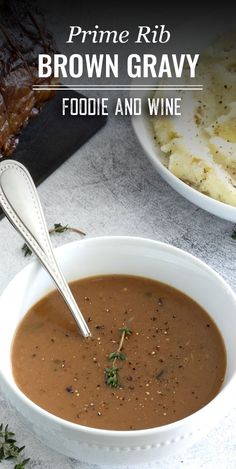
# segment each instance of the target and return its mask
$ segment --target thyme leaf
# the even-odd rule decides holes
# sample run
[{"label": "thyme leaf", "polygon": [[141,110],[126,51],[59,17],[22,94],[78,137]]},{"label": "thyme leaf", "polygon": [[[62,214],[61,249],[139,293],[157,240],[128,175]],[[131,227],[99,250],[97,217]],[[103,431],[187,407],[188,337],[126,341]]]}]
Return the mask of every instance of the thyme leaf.
[{"label": "thyme leaf", "polygon": [[236,240],[236,229],[234,229],[231,235],[231,238],[234,240]]},{"label": "thyme leaf", "polygon": [[0,464],[4,460],[14,459],[15,464],[13,469],[25,469],[26,464],[29,462],[30,458],[24,459],[21,454],[25,447],[26,446],[19,447],[16,443],[15,437],[15,433],[8,430],[8,425],[4,426],[3,424],[0,424]]},{"label": "thyme leaf", "polygon": [[24,257],[30,256],[32,255],[32,251],[31,250],[26,243],[24,243],[21,249],[22,249],[23,253],[24,253]]},{"label": "thyme leaf", "polygon": [[116,352],[111,352],[109,356],[109,360],[113,360],[115,359],[120,360],[124,360],[126,359],[126,355],[123,352],[119,351],[114,351]]},{"label": "thyme leaf", "polygon": [[125,326],[119,329],[122,335],[124,332],[124,337],[129,336],[132,334],[132,330],[128,327]]},{"label": "thyme leaf", "polygon": [[118,374],[118,368],[113,366],[109,368],[108,367],[104,369],[105,376],[105,380],[107,385],[111,387],[116,388],[120,386]]},{"label": "thyme leaf", "polygon": [[68,229],[68,225],[63,226],[61,223],[55,223],[54,226],[54,228],[50,229],[49,231],[50,235],[52,233],[62,233],[67,231]]}]

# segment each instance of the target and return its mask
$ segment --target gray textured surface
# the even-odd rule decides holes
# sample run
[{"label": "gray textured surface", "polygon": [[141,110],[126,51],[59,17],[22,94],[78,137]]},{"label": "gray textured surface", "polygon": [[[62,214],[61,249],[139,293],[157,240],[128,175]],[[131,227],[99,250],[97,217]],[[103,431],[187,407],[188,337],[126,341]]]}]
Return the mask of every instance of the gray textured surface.
[{"label": "gray textured surface", "polygon": [[[56,222],[68,223],[73,226],[81,227],[89,236],[102,235],[131,235],[148,237],[170,243],[196,255],[214,268],[235,288],[236,284],[235,266],[236,258],[236,241],[231,240],[233,225],[210,215],[194,206],[173,191],[156,173],[137,143],[128,119],[119,119],[111,117],[106,126],[89,142],[74,155],[67,162],[40,186],[39,191],[49,226]],[[162,469],[190,469],[208,468],[234,469],[236,464],[236,413],[234,409],[216,430],[211,432],[209,436],[180,457],[162,460],[158,466]],[[23,427],[15,410],[9,407],[4,398],[0,395],[0,420],[8,423],[16,432],[21,442],[27,445],[27,452],[32,458],[31,467],[67,469],[73,468],[84,469],[88,466],[57,454],[42,445]],[[22,256],[21,249],[22,241],[5,219],[0,222],[1,245],[0,292],[8,282],[29,260]],[[53,244],[57,245],[77,239],[76,234],[68,233],[53,237]],[[156,464],[145,467],[155,468]],[[0,467],[10,467],[6,463]]]},{"label": "gray textured surface", "polygon": [[[194,206],[177,194],[160,178],[144,155],[135,138],[128,118],[115,118],[111,115],[108,124],[88,143],[40,186],[39,191],[49,227],[55,222],[68,223],[84,230],[88,236],[103,235],[130,235],[148,237],[170,243],[196,255],[222,274],[232,287],[236,288],[235,264],[236,260],[236,241],[231,240],[233,225],[210,215]],[[236,410],[231,408],[230,413],[215,430],[210,433],[208,437],[178,457],[161,460],[158,464],[142,465],[142,469],[155,469],[157,465],[161,469],[236,469]],[[31,456],[31,468],[60,469],[89,469],[96,468],[62,456],[43,446],[22,424],[16,410],[9,406],[4,397],[0,395],[0,420],[8,423],[16,432],[19,442],[27,445],[27,455]],[[22,242],[6,220],[1,220],[0,225],[1,253],[0,259],[0,294],[11,278],[30,261],[24,258],[21,251]],[[53,237],[54,246],[78,239],[75,234],[69,233]],[[11,463],[2,463],[1,468],[13,467]]]}]

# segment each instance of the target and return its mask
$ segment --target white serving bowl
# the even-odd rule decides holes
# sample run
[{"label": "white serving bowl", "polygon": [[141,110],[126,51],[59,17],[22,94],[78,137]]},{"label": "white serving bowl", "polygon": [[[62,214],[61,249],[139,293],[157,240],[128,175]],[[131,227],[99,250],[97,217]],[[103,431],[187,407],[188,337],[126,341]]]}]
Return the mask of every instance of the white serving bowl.
[{"label": "white serving bowl", "polygon": [[[214,199],[196,190],[175,176],[164,164],[164,159],[167,159],[154,139],[154,134],[151,125],[150,117],[144,113],[140,116],[132,116],[132,124],[136,135],[145,153],[153,165],[154,167],[167,183],[180,194],[195,205],[221,218],[236,223],[236,207],[227,204]],[[144,104],[148,96],[150,96],[150,92],[146,93],[138,93],[142,100]]]},{"label": "white serving bowl", "polygon": [[162,427],[135,431],[115,431],[95,429],[71,423],[57,417],[42,409],[27,398],[18,388],[13,378],[11,359],[11,347],[16,327],[29,308],[39,299],[53,289],[52,281],[36,260],[32,262],[13,279],[3,293],[0,299],[1,322],[0,333],[0,382],[2,390],[15,408],[19,411],[27,425],[46,445],[64,454],[90,463],[105,464],[124,464],[148,462],[173,453],[182,451],[201,437],[223,416],[234,401],[236,386],[236,349],[235,345],[236,333],[236,295],[220,276],[202,262],[191,255],[174,247],[151,240],[131,237],[102,237],[88,239],[63,246],[57,250],[58,258],[67,279],[72,280],[102,274],[127,274],[143,276],[162,281],[182,291],[198,302],[211,316],[219,327],[225,342],[227,357],[227,369],[224,383],[218,395],[205,407],[188,417]]},{"label": "white serving bowl", "polygon": [[[167,158],[154,140],[154,134],[150,122],[150,116],[142,112],[142,116],[132,116],[132,123],[136,136],[140,143],[145,153],[157,171],[170,186],[189,201],[212,214],[235,223],[236,221],[236,208],[227,204],[214,199],[198,191],[182,181],[169,171],[163,162],[167,162]],[[170,54],[175,53],[179,54],[183,52],[194,53],[200,53],[206,49],[219,35],[226,34],[231,30],[235,30],[235,18],[230,9],[223,15],[216,14],[211,20],[211,24],[209,24],[209,17],[201,15],[200,20],[197,14],[193,20],[187,22],[179,25],[171,32],[173,40],[166,44],[161,46],[161,52]],[[129,96],[142,98],[143,108],[146,108],[147,97],[153,96],[154,91],[138,91],[133,88]],[[133,86],[148,85],[154,87],[158,84],[158,79],[133,79],[131,85]],[[182,79],[176,79],[175,84],[182,84]],[[154,48],[149,51],[155,55],[158,52]],[[196,84],[193,79],[192,85]]]}]

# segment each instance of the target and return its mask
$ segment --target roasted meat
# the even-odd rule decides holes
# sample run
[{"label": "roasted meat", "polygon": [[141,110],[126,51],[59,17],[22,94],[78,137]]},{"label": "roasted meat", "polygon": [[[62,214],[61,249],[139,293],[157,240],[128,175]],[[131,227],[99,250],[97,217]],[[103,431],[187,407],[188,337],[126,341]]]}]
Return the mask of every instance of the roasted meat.
[{"label": "roasted meat", "polygon": [[5,0],[0,6],[0,157],[9,156],[13,151],[18,143],[19,135],[23,127],[27,124],[29,117],[37,114],[43,104],[54,96],[54,91],[33,91],[32,86],[38,84],[52,84],[57,82],[52,76],[46,79],[39,79],[37,75],[37,62],[39,53],[53,54],[55,51],[55,45],[51,34],[45,27],[43,16],[32,2],[16,0],[14,1]]}]

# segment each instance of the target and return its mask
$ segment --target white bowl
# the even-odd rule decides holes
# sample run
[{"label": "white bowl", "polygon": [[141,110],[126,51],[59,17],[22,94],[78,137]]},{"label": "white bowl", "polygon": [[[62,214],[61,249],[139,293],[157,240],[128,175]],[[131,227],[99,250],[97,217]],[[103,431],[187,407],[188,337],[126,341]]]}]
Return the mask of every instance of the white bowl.
[{"label": "white bowl", "polygon": [[17,325],[30,307],[53,288],[50,278],[35,260],[21,271],[10,283],[0,298],[1,323],[0,332],[0,360],[1,366],[0,381],[1,387],[12,404],[21,414],[28,427],[48,446],[64,454],[90,463],[105,464],[123,464],[148,462],[173,453],[182,451],[204,435],[223,416],[234,401],[236,385],[236,349],[235,345],[236,327],[236,296],[230,288],[220,276],[202,262],[191,255],[173,247],[152,240],[130,237],[103,237],[89,239],[65,245],[57,250],[59,261],[68,280],[72,280],[100,274],[133,274],[159,280],[169,284],[189,295],[207,310],[218,326],[224,339],[227,353],[227,369],[224,383],[219,393],[209,404],[190,416],[171,424],[157,428],[134,431],[114,431],[95,429],[71,423],[57,417],[42,409],[27,398],[18,388],[13,378],[11,360],[11,345]]},{"label": "white bowl", "polygon": [[[214,199],[198,191],[179,179],[172,173],[169,170],[163,163],[165,156],[154,139],[154,134],[151,127],[150,115],[148,116],[143,113],[141,116],[132,116],[132,122],[135,133],[144,151],[154,167],[167,183],[180,194],[197,206],[219,217],[232,222],[236,223],[236,207],[227,204]],[[143,103],[150,94],[150,91],[149,94],[143,94]],[[139,95],[141,98],[141,93]]]},{"label": "white bowl", "polygon": [[[154,134],[150,122],[150,117],[143,112],[141,116],[132,116],[132,124],[136,135],[144,151],[156,170],[171,187],[188,200],[197,206],[219,217],[236,223],[236,207],[234,207],[214,199],[198,191],[179,179],[166,168],[163,162],[168,160],[154,139]],[[224,15],[216,15],[211,18],[211,23],[209,26],[209,18],[207,15],[199,20],[197,15],[194,19],[178,26],[171,32],[174,40],[164,46],[161,47],[161,52],[178,54],[183,52],[194,53],[198,53],[205,50],[218,36],[228,32],[232,29],[235,30],[235,17],[229,9]],[[148,85],[155,87],[158,83],[158,79],[133,79],[132,86]],[[145,109],[145,103],[151,92],[131,90],[130,97],[141,97]],[[149,52],[156,54],[157,50],[153,48]],[[179,84],[178,79],[175,84]],[[194,79],[192,83],[194,86]]]}]

